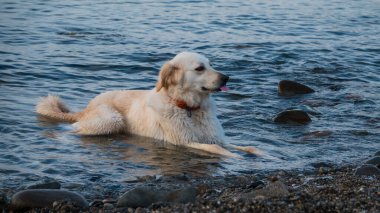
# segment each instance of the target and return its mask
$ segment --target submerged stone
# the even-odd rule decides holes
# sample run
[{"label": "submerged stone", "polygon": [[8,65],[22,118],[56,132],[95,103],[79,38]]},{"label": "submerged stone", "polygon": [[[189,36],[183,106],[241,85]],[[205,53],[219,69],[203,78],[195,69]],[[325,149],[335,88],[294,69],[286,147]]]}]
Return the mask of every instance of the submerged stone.
[{"label": "submerged stone", "polygon": [[308,114],[305,112],[301,110],[288,110],[281,112],[274,117],[273,120],[273,121],[277,123],[281,123],[294,122],[304,124],[310,122],[311,120]]},{"label": "submerged stone", "polygon": [[307,86],[294,81],[287,80],[283,80],[279,82],[278,87],[278,91],[279,95],[288,96],[290,96],[300,94],[306,94],[315,92],[316,91]]},{"label": "submerged stone", "polygon": [[28,190],[21,191],[13,195],[11,201],[10,205],[10,209],[18,211],[36,208],[40,208],[51,207],[55,201],[70,201],[74,205],[82,209],[88,209],[88,203],[83,196],[76,193],[63,190],[47,189],[30,189]]}]

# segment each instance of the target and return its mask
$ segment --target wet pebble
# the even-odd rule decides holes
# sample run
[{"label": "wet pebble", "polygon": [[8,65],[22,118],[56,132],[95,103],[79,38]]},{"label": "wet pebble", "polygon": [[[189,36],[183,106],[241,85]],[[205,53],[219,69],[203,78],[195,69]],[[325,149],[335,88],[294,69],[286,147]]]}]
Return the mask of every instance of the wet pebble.
[{"label": "wet pebble", "polygon": [[59,201],[54,201],[52,205],[52,211],[55,212],[80,212],[80,211],[82,208],[76,204],[76,203],[69,200],[61,200]]},{"label": "wet pebble", "polygon": [[369,164],[374,165],[378,167],[380,166],[380,156],[375,156],[375,157],[367,161],[366,160],[366,164]]},{"label": "wet pebble", "polygon": [[301,110],[287,110],[282,112],[281,112],[274,117],[273,120],[274,122],[279,123],[283,123],[294,122],[298,123],[305,124],[311,121],[311,120],[308,114],[305,112]]},{"label": "wet pebble", "polygon": [[112,210],[114,207],[114,205],[110,203],[106,203],[105,205],[104,203],[103,209],[106,210]]},{"label": "wet pebble", "polygon": [[183,203],[194,202],[197,194],[197,190],[193,187],[188,187],[181,189],[173,190],[169,190],[159,189],[152,187],[138,187],[127,192],[120,196],[117,202],[117,207],[130,207],[134,208],[141,207],[147,207],[154,203],[158,202],[162,202]]},{"label": "wet pebble", "polygon": [[147,207],[153,203],[158,201],[163,196],[161,192],[151,187],[137,187],[125,193],[121,196],[118,199],[117,203],[117,207],[130,207],[134,208],[141,207]]},{"label": "wet pebble", "polygon": [[362,165],[362,166],[356,169],[355,174],[355,175],[364,176],[380,175],[380,171],[376,166],[372,165]]},{"label": "wet pebble", "polygon": [[307,86],[294,81],[287,80],[283,80],[279,82],[278,87],[278,91],[279,95],[288,96],[290,96],[300,94],[306,94],[315,92],[316,91]]},{"label": "wet pebble", "polygon": [[168,202],[181,203],[190,203],[194,202],[197,194],[197,190],[193,187],[186,187],[186,188],[175,190],[171,192],[170,192],[165,196],[164,201]]},{"label": "wet pebble", "polygon": [[331,168],[329,167],[320,167],[318,171],[319,174],[322,175],[329,173],[331,170]]},{"label": "wet pebble", "polygon": [[49,189],[29,189],[27,190],[21,191],[13,195],[10,204],[10,208],[14,210],[22,210],[35,208],[39,208],[50,207],[56,201],[60,201],[64,200],[69,201],[74,205],[82,209],[88,209],[88,203],[83,196],[73,192],[63,190]]},{"label": "wet pebble", "polygon": [[289,195],[289,192],[285,184],[279,180],[276,181],[267,183],[269,184],[263,188],[255,190],[250,193],[249,193],[245,196],[248,198],[253,198],[262,197],[266,198],[277,197],[285,197]]}]

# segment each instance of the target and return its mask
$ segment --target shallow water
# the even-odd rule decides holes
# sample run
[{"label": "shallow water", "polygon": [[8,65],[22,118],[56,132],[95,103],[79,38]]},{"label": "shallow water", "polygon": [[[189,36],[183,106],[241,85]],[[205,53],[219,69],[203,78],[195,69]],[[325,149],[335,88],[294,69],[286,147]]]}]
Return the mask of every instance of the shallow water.
[{"label": "shallow water", "polygon": [[[173,175],[184,173],[195,175],[218,175],[228,173],[244,173],[282,169],[305,169],[317,162],[340,164],[354,163],[379,149],[380,129],[380,39],[380,5],[378,1],[257,1],[247,2],[222,0],[217,1],[114,1],[0,1],[0,117],[0,187],[8,187],[13,183],[32,181],[35,177],[48,176],[66,182],[120,182],[139,176],[156,174]],[[230,92],[214,94],[218,107],[218,115],[228,137],[228,143],[254,146],[266,153],[266,158],[245,155],[243,159],[223,159],[159,143],[151,139],[134,136],[80,137],[70,133],[69,124],[53,122],[37,116],[33,110],[40,97],[52,93],[60,96],[74,111],[82,109],[88,101],[103,91],[123,89],[150,89],[154,86],[160,66],[179,52],[184,50],[199,52],[210,58],[214,68],[230,76]],[[305,109],[312,115],[312,121],[309,125],[275,124],[271,120],[278,112],[293,107]],[[284,79],[295,80],[310,86],[317,91],[312,94],[290,98],[277,96],[277,83]]]}]

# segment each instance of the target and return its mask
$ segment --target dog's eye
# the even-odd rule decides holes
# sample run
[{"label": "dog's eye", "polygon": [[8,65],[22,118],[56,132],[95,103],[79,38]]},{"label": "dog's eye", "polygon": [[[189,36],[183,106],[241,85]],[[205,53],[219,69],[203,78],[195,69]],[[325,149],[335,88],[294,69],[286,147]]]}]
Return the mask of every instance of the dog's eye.
[{"label": "dog's eye", "polygon": [[195,69],[195,70],[201,72],[199,71],[204,71],[205,69],[204,65],[201,65],[196,68]]}]

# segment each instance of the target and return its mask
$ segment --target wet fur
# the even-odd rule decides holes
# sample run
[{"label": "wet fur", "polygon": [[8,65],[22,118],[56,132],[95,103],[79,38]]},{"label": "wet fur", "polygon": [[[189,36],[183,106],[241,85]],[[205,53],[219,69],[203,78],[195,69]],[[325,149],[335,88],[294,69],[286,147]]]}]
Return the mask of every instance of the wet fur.
[{"label": "wet fur", "polygon": [[[103,135],[127,132],[169,142],[173,144],[186,146],[222,155],[231,156],[237,156],[224,148],[224,135],[223,130],[216,116],[214,101],[208,92],[203,91],[201,87],[217,88],[220,83],[220,73],[216,72],[209,64],[208,59],[196,53],[181,53],[161,67],[156,87],[151,90],[131,90],[106,92],[94,98],[83,111],[75,113],[69,111],[68,109],[58,97],[50,95],[41,100],[36,107],[37,113],[51,118],[72,122],[77,134],[86,135]],[[183,99],[189,107],[199,106],[200,108],[191,112],[192,116],[188,116],[187,110],[182,109],[173,104],[173,99]],[[194,71],[194,67],[200,64],[204,64],[206,69],[204,73],[200,74]]]}]

